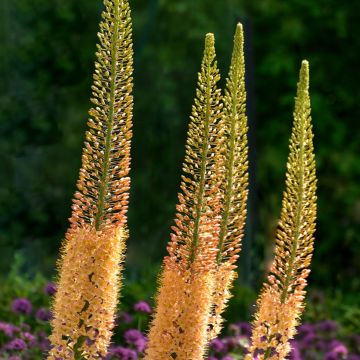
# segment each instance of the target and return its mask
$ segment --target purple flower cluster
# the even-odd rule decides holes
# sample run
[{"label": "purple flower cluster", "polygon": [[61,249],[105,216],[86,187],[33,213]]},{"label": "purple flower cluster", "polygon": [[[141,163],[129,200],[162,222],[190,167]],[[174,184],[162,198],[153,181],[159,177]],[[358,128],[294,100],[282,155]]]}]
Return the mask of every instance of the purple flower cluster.
[{"label": "purple flower cluster", "polygon": [[1,332],[4,333],[7,337],[11,338],[15,335],[14,334],[19,332],[20,330],[17,326],[10,324],[2,322],[0,322],[0,334]]},{"label": "purple flower cluster", "polygon": [[137,360],[138,356],[135,350],[121,346],[113,346],[115,347],[111,347],[108,353],[108,355],[106,359],[112,359],[131,360]]},{"label": "purple flower cluster", "polygon": [[10,323],[0,322],[0,336],[2,332],[0,347],[0,358],[13,359],[13,360],[20,359],[32,359],[31,353],[32,354],[36,353],[41,354],[49,350],[49,342],[47,338],[48,334],[43,331],[33,331],[30,325],[25,323],[18,327]]},{"label": "purple flower cluster", "polygon": [[145,351],[147,343],[147,339],[143,333],[136,329],[128,329],[130,330],[126,330],[124,334],[124,338],[127,344],[132,345],[134,346],[137,352],[142,353]]},{"label": "purple flower cluster", "polygon": [[49,282],[49,284],[48,282],[44,289],[45,294],[50,295],[48,296],[52,296],[56,293],[57,289],[56,286],[53,282]]},{"label": "purple flower cluster", "polygon": [[326,320],[315,324],[306,323],[299,326],[297,335],[294,341],[292,341],[292,347],[291,360],[300,360],[304,359],[309,360],[315,360],[319,359],[319,354],[321,354],[323,360],[340,360],[345,359],[360,360],[360,356],[355,354],[345,343],[337,340],[339,327],[336,322],[330,320]]},{"label": "purple flower cluster", "polygon": [[147,342],[147,338],[142,332],[137,329],[129,329],[124,332],[123,337],[125,341],[125,346],[115,346],[111,347],[108,354],[107,359],[136,360],[143,354],[146,348]]},{"label": "purple flower cluster", "polygon": [[[9,322],[0,322],[0,358],[12,360],[23,359],[27,360],[41,358],[43,354],[47,352],[50,346],[48,338],[49,327],[48,323],[52,316],[51,312],[48,308],[44,307],[35,308],[29,299],[21,297],[13,300],[8,312],[10,318],[17,317],[16,324],[21,324],[17,326]],[[50,282],[46,287],[45,293],[49,295],[53,294],[53,286]]]},{"label": "purple flower cluster", "polygon": [[16,314],[22,314],[27,315],[31,314],[32,310],[32,306],[31,302],[27,299],[23,298],[18,298],[14,300],[12,304],[12,311]]},{"label": "purple flower cluster", "polygon": [[52,312],[48,309],[44,307],[40,307],[36,312],[36,319],[40,321],[47,322],[49,322],[52,318]]},{"label": "purple flower cluster", "polygon": [[[298,328],[298,333],[295,339],[291,342],[292,350],[289,359],[294,360],[360,360],[360,355],[357,354],[360,347],[360,336],[354,335],[351,341],[347,341],[349,345],[337,339],[338,335],[338,325],[333,321],[327,320],[314,324],[305,323]],[[250,342],[251,334],[251,326],[247,323],[239,323],[228,326],[232,335],[213,340],[210,344],[210,351],[207,360],[228,360],[233,359],[232,354],[236,355],[236,359],[246,354]]]},{"label": "purple flower cluster", "polygon": [[143,301],[138,301],[134,306],[134,310],[140,313],[149,314],[151,314],[152,310],[150,305],[147,302]]},{"label": "purple flower cluster", "polygon": [[[34,306],[27,298],[18,298],[13,300],[8,310],[11,319],[17,318],[13,323],[6,321],[0,322],[0,359],[19,360],[41,359],[51,347],[48,338],[50,329],[49,322],[52,317],[52,313],[46,306],[48,301],[44,301],[43,306]],[[355,335],[344,338],[339,337],[341,332],[337,323],[329,319],[315,324],[306,323],[298,327],[298,333],[296,337],[291,343],[292,349],[289,360],[360,360],[360,335]],[[129,312],[120,311],[117,315],[116,322],[117,326],[111,346],[104,360],[137,360],[142,358],[146,350],[148,340],[144,332],[148,327],[152,307],[146,301],[142,300],[135,303]],[[243,359],[250,344],[251,334],[251,325],[246,322],[239,322],[228,325],[228,335],[210,341],[207,360],[238,360]],[[48,299],[56,293],[56,286],[52,283],[48,283],[43,290]]]}]

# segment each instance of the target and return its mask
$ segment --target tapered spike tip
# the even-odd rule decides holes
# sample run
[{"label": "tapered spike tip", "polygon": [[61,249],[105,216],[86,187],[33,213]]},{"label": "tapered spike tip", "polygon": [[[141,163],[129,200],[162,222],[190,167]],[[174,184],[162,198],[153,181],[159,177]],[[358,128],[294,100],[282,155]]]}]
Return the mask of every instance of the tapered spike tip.
[{"label": "tapered spike tip", "polygon": [[215,42],[215,38],[213,33],[207,33],[205,37],[205,47],[208,48],[214,47]]},{"label": "tapered spike tip", "polygon": [[235,35],[235,39],[238,38],[242,39],[243,37],[243,26],[240,22],[238,23],[237,23]]},{"label": "tapered spike tip", "polygon": [[299,87],[305,90],[306,88],[306,91],[309,87],[309,63],[307,60],[303,60],[301,64],[299,80]]}]

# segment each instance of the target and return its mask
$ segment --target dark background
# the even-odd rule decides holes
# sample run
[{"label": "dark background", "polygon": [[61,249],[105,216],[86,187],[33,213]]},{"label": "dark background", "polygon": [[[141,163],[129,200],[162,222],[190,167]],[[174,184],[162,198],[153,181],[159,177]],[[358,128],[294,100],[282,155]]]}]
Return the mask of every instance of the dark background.
[{"label": "dark background", "polygon": [[[194,0],[132,0],[131,4],[133,12],[135,59],[135,100],[131,202],[129,214],[130,236],[127,264],[130,270],[159,263],[164,254],[177,198],[187,125],[203,48],[203,39],[206,32],[215,32],[219,65],[224,79],[227,72],[236,22],[243,21],[245,26],[251,155],[251,187],[247,231],[240,263],[242,281],[256,287],[271,256],[275,228],[280,209],[298,70],[302,59],[309,59],[311,68],[311,92],[319,184],[319,213],[311,285],[327,291],[341,291],[354,295],[360,290],[358,273],[360,224],[359,96],[360,2],[327,0],[238,0],[216,1]],[[67,227],[71,201],[80,164],[81,149],[87,117],[94,60],[96,37],[102,4],[101,0],[1,0],[0,5],[0,270],[4,275],[11,266],[15,253],[24,255],[27,270],[53,274],[61,239]]]}]

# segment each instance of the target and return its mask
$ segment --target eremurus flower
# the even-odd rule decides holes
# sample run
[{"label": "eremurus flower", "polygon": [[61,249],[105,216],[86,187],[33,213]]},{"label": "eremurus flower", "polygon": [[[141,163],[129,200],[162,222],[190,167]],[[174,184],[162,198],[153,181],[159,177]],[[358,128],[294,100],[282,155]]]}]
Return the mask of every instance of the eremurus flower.
[{"label": "eremurus flower", "polygon": [[53,332],[50,338],[54,347],[50,352],[49,359],[71,359],[76,358],[76,352],[86,358],[93,359],[105,356],[111,337],[118,295],[120,269],[119,264],[123,261],[123,257],[126,235],[121,227],[117,228],[109,228],[98,231],[90,226],[85,225],[76,229],[66,238],[63,248],[63,256],[61,260],[60,282],[53,307],[55,317],[52,322]]},{"label": "eremurus flower", "polygon": [[97,55],[91,101],[95,106],[89,111],[90,116],[82,158],[82,165],[72,208],[71,225],[66,234],[59,263],[59,272],[58,287],[53,305],[54,317],[52,322],[51,349],[48,359],[97,359],[105,355],[110,341],[120,285],[119,279],[127,235],[125,227],[130,183],[129,175],[133,99],[132,94],[132,74],[133,58],[130,11],[128,0],[104,0],[105,8],[103,12],[98,35]]},{"label": "eremurus flower", "polygon": [[305,290],[313,249],[316,214],[316,178],[312,128],[310,111],[309,82],[309,65],[307,61],[302,62],[295,103],[294,120],[292,134],[290,140],[290,152],[288,160],[286,178],[286,187],[283,198],[281,215],[276,235],[275,257],[268,278],[268,282],[264,284],[262,292],[258,300],[258,308],[253,325],[252,344],[246,359],[249,360],[256,356],[259,360],[272,359],[284,360],[290,351],[289,340],[293,338],[304,304]]},{"label": "eremurus flower", "polygon": [[242,25],[238,23],[234,38],[234,45],[230,67],[223,98],[224,108],[222,117],[219,123],[219,131],[222,136],[223,142],[216,155],[217,160],[216,169],[219,179],[219,189],[221,208],[220,213],[221,217],[218,246],[217,262],[213,300],[212,314],[209,324],[209,339],[215,338],[219,333],[222,327],[222,314],[231,295],[230,290],[237,275],[236,270],[236,262],[239,256],[241,241],[243,235],[246,216],[246,207],[248,191],[248,155],[246,101],[245,78],[245,69],[243,45],[243,32]]},{"label": "eremurus flower", "polygon": [[213,34],[206,34],[205,47],[201,70],[198,76],[198,85],[189,125],[181,188],[175,222],[168,247],[168,255],[164,261],[154,318],[149,335],[149,343],[146,358],[150,360],[166,360],[171,359],[186,360],[191,359],[195,360],[203,358],[207,341],[207,329],[212,299],[213,277],[216,261],[219,225],[217,187],[217,181],[214,170],[214,152],[220,139],[217,124],[221,114],[221,94],[216,85],[220,77],[215,58],[214,38]]}]

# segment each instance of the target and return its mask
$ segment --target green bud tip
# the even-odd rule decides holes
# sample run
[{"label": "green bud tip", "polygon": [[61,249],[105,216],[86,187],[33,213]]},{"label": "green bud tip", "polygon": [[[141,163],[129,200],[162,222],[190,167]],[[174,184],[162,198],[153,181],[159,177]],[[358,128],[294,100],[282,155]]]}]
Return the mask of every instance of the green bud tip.
[{"label": "green bud tip", "polygon": [[213,47],[214,47],[215,40],[214,35],[213,33],[207,33],[205,39],[205,46],[206,48]]}]

